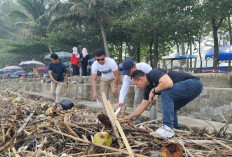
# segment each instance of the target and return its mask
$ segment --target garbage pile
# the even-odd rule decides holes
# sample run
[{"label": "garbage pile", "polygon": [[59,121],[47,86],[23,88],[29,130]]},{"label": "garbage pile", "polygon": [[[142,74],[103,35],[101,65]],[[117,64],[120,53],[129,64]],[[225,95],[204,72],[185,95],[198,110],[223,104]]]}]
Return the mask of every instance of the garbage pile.
[{"label": "garbage pile", "polygon": [[[85,156],[129,156],[126,148],[121,138],[115,136],[112,126],[107,127],[98,120],[99,113],[95,113],[85,108],[82,105],[78,104],[64,110],[61,106],[54,110],[52,101],[47,101],[42,98],[35,99],[25,95],[19,91],[12,91],[0,90],[0,118],[1,128],[0,135],[0,156],[33,157],[31,156],[41,157],[45,156],[52,157],[64,156],[68,157]],[[156,130],[161,124],[145,123],[139,126],[135,126],[127,122],[123,121],[121,112],[118,118],[131,148],[135,156],[176,156],[192,156],[196,157],[211,156],[232,156],[232,140],[217,137],[219,132],[210,135],[206,130],[175,130],[176,136],[171,139],[162,139],[154,137],[149,133],[149,129]],[[119,140],[123,145],[120,147]]]}]

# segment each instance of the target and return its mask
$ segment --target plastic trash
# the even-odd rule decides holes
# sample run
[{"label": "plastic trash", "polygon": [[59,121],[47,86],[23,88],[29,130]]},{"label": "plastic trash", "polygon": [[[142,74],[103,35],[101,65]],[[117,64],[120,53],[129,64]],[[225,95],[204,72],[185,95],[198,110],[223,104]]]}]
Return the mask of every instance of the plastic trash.
[{"label": "plastic trash", "polygon": [[13,102],[11,103],[22,102],[22,98],[20,96],[18,97],[11,101]]},{"label": "plastic trash", "polygon": [[63,110],[67,110],[72,108],[74,105],[71,101],[67,99],[63,99],[60,103],[61,106]]}]

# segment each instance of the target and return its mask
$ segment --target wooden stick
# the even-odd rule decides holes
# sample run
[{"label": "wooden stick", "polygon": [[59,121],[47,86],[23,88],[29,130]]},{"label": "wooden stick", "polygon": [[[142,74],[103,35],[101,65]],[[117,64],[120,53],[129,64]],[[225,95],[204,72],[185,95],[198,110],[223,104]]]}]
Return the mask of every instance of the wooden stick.
[{"label": "wooden stick", "polygon": [[12,138],[11,137],[10,141],[8,141],[5,145],[0,148],[0,152],[1,151],[7,147],[9,146],[7,145],[10,145],[13,140],[21,133],[26,126],[27,124],[30,120],[33,115],[34,115],[36,109],[37,109],[36,107],[25,120],[23,124],[21,126],[16,132]]},{"label": "wooden stick", "polygon": [[[120,136],[118,130],[117,131],[115,120],[112,115],[108,106],[108,104],[105,93],[102,92],[101,95],[102,93],[102,97],[103,103],[102,103],[108,117],[109,117],[111,124],[113,128],[113,130],[117,140],[117,144],[118,143],[120,148],[123,148],[124,145],[123,144],[120,138],[119,138]],[[111,108],[111,105],[110,106]]]},{"label": "wooden stick", "polygon": [[34,111],[30,113],[30,115],[26,118],[24,123],[22,125],[17,131],[14,135],[13,137],[17,137],[22,131],[30,120],[31,118],[34,114],[36,109],[34,109]]},{"label": "wooden stick", "polygon": [[117,119],[116,115],[115,115],[112,107],[109,101],[107,101],[106,96],[104,92],[101,92],[102,96],[103,103],[106,109],[107,109],[111,112],[108,114],[107,112],[108,116],[109,116],[113,118],[113,120],[115,123],[122,138],[128,152],[129,152],[129,156],[131,157],[135,156],[133,154],[133,152],[126,137],[120,124]]},{"label": "wooden stick", "polygon": [[[229,146],[215,139],[211,139],[216,142],[222,146],[230,150],[232,150],[232,148]],[[204,133],[204,135],[207,135],[205,136],[210,137],[208,134]]]},{"label": "wooden stick", "polygon": [[194,157],[190,152],[184,145],[183,141],[176,139],[178,143],[182,146],[185,152],[187,152],[190,157]]},{"label": "wooden stick", "polygon": [[148,124],[153,122],[158,123],[159,120],[157,119],[153,120],[147,121],[134,125],[136,126],[139,126],[144,124]]},{"label": "wooden stick", "polygon": [[123,153],[118,152],[114,152],[112,153],[108,153],[94,154],[86,155],[82,155],[82,157],[86,157],[99,156],[108,156],[106,155],[112,156],[116,155],[120,155]]},{"label": "wooden stick", "polygon": [[[48,127],[47,129],[48,129],[54,132],[62,135],[73,139],[81,142],[94,145],[102,148],[116,152],[119,152],[123,154],[129,155],[130,154],[126,151],[121,150],[114,148],[98,144],[89,142],[89,141],[84,140],[73,136],[62,132],[60,131],[58,131],[52,128]],[[145,157],[144,155],[136,154],[135,154],[136,156],[141,157]]]},{"label": "wooden stick", "polygon": [[73,128],[70,128],[68,124],[65,122],[64,123],[64,124],[70,133],[71,134],[76,137],[79,138],[81,138],[71,129]]},{"label": "wooden stick", "polygon": [[15,156],[16,157],[20,157],[16,150],[14,146],[11,147],[13,148],[11,148]]},{"label": "wooden stick", "polygon": [[58,156],[48,152],[41,150],[38,151],[46,156],[53,157],[58,157]]}]

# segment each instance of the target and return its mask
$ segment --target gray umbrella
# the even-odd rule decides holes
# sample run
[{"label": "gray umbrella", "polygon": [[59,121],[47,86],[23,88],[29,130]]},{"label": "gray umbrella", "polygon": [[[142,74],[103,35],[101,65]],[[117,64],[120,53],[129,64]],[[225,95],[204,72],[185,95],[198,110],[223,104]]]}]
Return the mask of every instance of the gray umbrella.
[{"label": "gray umbrella", "polygon": [[[56,53],[58,56],[58,58],[63,60],[63,59],[67,58],[71,58],[72,57],[72,53],[66,52],[62,52],[64,51],[60,52],[53,52]],[[44,59],[50,59],[50,55],[52,54],[49,54],[45,56]]]}]

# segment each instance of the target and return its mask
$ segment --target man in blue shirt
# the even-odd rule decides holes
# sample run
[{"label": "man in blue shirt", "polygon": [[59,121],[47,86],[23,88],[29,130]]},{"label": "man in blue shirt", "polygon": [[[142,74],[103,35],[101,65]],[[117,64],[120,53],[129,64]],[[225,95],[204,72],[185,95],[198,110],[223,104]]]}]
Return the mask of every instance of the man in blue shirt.
[{"label": "man in blue shirt", "polygon": [[56,104],[58,104],[60,101],[60,95],[62,87],[64,84],[64,75],[65,73],[65,77],[66,87],[68,87],[68,75],[67,70],[64,64],[59,61],[58,56],[57,54],[53,53],[52,53],[50,57],[51,61],[49,64],[48,68],[48,72],[50,77],[52,81],[51,82],[51,95],[52,95],[54,99]]}]

